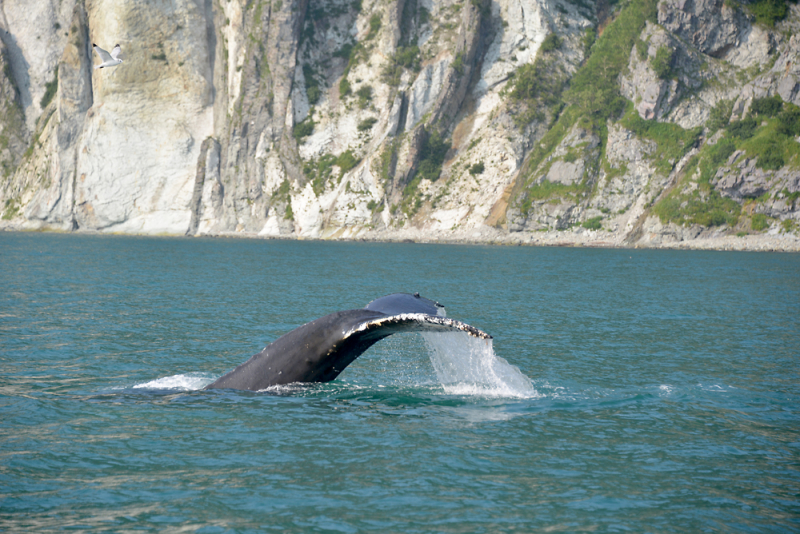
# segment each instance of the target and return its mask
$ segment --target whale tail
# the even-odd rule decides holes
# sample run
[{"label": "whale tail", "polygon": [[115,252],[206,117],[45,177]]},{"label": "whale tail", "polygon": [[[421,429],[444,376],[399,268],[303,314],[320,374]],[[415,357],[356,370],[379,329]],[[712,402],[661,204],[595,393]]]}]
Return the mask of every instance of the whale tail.
[{"label": "whale tail", "polygon": [[333,380],[352,362],[378,341],[395,333],[412,332],[464,332],[474,337],[490,341],[492,336],[470,325],[444,316],[444,306],[415,294],[394,294],[374,300],[362,309],[347,310],[333,313],[303,325],[282,336],[235,369],[209,385],[205,389],[226,388],[256,391],[272,386],[297,382],[325,382]]}]

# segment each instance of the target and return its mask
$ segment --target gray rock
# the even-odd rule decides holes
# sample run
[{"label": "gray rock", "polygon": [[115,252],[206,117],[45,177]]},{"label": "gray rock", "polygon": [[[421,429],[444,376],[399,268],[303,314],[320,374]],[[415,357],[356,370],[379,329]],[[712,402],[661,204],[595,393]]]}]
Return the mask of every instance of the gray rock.
[{"label": "gray rock", "polygon": [[739,9],[726,3],[722,0],[661,0],[658,7],[658,23],[668,31],[674,34],[695,47],[701,52],[714,57],[721,57],[732,48],[738,45],[741,34],[749,31],[750,25],[746,17]]},{"label": "gray rock", "polygon": [[427,66],[423,68],[412,85],[410,91],[408,105],[408,111],[404,130],[409,131],[413,129],[427,112],[431,110],[438,99],[443,86],[450,62],[450,58],[445,58],[440,61]]}]

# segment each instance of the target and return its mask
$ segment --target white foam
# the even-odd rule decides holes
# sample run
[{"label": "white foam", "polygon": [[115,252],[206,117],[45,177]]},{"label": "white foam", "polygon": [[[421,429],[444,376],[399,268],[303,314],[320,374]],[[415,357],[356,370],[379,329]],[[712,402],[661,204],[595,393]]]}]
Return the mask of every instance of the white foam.
[{"label": "white foam", "polygon": [[134,389],[171,390],[186,391],[194,391],[199,390],[214,381],[215,377],[200,373],[190,373],[188,374],[181,374],[160,378],[144,383],[133,386]]},{"label": "white foam", "polygon": [[517,367],[510,364],[504,359],[494,354],[492,340],[486,340],[474,337],[462,332],[450,332],[446,333],[425,333],[421,334],[429,350],[431,361],[437,376],[447,394],[493,397],[530,398],[540,396],[529,379]]}]

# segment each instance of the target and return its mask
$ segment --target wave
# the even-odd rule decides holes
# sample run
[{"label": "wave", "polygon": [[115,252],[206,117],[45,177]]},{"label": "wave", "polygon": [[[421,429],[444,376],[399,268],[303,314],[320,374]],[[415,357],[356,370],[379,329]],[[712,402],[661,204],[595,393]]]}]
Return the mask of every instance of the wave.
[{"label": "wave", "polygon": [[133,386],[133,389],[156,390],[162,391],[166,390],[183,391],[195,391],[200,390],[214,381],[216,377],[207,373],[190,373],[186,374],[179,374],[160,378]]}]

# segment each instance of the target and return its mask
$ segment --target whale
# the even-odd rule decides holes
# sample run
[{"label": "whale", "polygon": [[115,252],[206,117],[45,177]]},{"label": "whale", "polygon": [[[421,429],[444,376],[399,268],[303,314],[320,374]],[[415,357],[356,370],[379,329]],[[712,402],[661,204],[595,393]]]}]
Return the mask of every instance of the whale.
[{"label": "whale", "polygon": [[273,386],[295,383],[315,383],[332,381],[351,363],[377,342],[393,334],[409,332],[464,332],[473,337],[490,340],[492,336],[468,324],[446,317],[445,308],[442,304],[416,294],[396,293],[370,301],[364,308],[335,312],[305,324],[278,338],[248,360],[210,384],[204,389],[230,389],[256,391],[263,390]]}]

